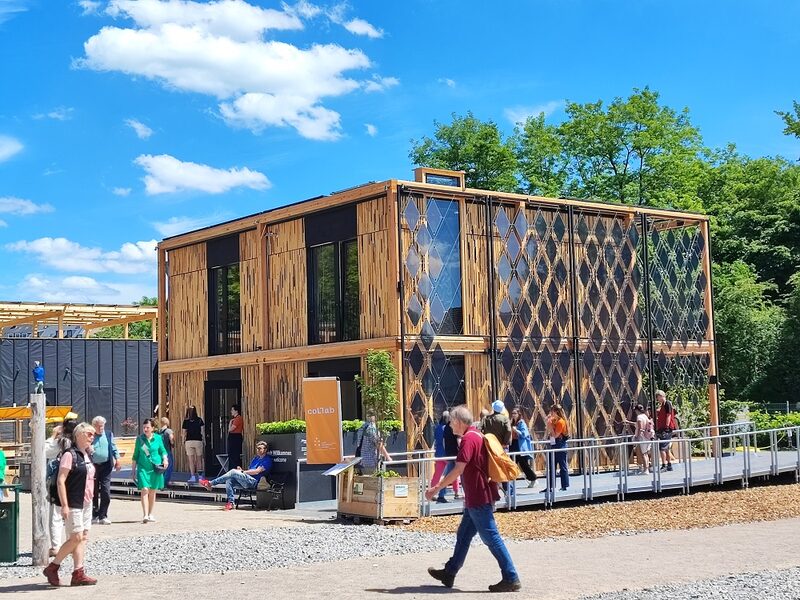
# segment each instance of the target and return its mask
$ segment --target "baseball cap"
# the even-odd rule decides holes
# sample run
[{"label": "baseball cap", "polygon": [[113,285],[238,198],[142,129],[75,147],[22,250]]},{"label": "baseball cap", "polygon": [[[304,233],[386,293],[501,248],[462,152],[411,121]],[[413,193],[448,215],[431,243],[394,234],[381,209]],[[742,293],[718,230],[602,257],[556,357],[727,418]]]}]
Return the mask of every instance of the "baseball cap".
[{"label": "baseball cap", "polygon": [[492,405],[492,408],[495,413],[502,413],[505,407],[504,403],[500,400],[496,400]]}]

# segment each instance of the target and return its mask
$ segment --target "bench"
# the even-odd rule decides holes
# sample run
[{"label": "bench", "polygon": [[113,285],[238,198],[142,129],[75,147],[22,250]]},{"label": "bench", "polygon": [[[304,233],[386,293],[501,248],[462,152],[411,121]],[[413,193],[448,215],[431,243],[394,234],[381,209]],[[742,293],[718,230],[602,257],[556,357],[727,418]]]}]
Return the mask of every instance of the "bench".
[{"label": "bench", "polygon": [[235,508],[238,509],[241,502],[245,499],[250,502],[251,508],[255,509],[257,504],[257,498],[259,493],[263,493],[267,495],[269,499],[267,509],[272,511],[273,501],[280,500],[280,508],[285,509],[284,493],[289,473],[275,473],[268,480],[266,477],[262,478],[257,487],[247,489],[239,488],[237,496],[235,500]]}]

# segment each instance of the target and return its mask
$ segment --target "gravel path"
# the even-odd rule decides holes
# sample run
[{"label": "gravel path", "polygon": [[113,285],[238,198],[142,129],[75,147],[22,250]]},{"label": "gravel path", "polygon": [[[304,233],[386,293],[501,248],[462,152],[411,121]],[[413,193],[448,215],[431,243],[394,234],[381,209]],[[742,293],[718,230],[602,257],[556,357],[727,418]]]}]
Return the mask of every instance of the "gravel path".
[{"label": "gravel path", "polygon": [[[405,554],[452,548],[455,536],[409,532],[396,527],[331,525],[308,525],[310,526],[194,532],[91,541],[87,548],[87,571],[94,575],[111,574],[218,573],[229,571],[257,571],[271,568],[343,560],[353,558]],[[34,577],[41,574],[41,568],[31,566],[31,556],[26,554],[15,566],[0,565],[0,579]],[[62,575],[71,572],[71,559],[66,559],[62,567]]]},{"label": "gravel path", "polygon": [[761,600],[765,598],[772,600],[796,600],[800,595],[798,584],[800,580],[800,567],[784,570],[737,574],[719,578],[696,581],[690,584],[673,585],[654,587],[643,590],[604,594],[584,597],[583,600],[694,600],[710,598],[721,600]]}]

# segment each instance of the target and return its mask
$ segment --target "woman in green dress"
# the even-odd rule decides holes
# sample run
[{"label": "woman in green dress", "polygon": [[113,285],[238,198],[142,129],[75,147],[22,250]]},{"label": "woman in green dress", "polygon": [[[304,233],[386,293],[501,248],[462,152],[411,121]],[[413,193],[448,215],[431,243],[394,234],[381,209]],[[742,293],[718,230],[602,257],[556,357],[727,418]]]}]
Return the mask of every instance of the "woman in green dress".
[{"label": "woman in green dress", "polygon": [[156,499],[156,491],[164,488],[164,472],[169,464],[167,451],[163,444],[162,437],[155,434],[155,419],[145,419],[142,430],[143,434],[137,437],[132,458],[132,476],[141,492],[141,500],[143,512],[143,523],[154,522],[153,511]]}]

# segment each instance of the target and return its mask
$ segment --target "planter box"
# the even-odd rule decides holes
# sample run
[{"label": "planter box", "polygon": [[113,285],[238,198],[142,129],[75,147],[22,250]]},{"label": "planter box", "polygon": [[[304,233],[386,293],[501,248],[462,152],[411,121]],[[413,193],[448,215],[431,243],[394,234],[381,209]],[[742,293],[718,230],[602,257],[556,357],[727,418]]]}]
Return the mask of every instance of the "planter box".
[{"label": "planter box", "polygon": [[[300,462],[300,482],[297,481],[297,461],[306,458],[306,433],[295,433],[293,434],[269,434],[257,436],[257,440],[266,441],[269,445],[269,453],[273,458],[273,473],[289,473],[285,490],[286,508],[293,508],[298,497],[298,485],[299,487],[299,502],[305,502],[332,500],[336,498],[336,479],[321,474],[334,465],[310,465]],[[390,453],[407,452],[406,433],[401,431],[391,434],[387,441],[387,448]],[[343,432],[343,450],[345,455],[354,455],[357,443],[357,432]],[[404,475],[404,469],[395,467],[393,469]],[[260,508],[263,502],[259,500]]]},{"label": "planter box", "polygon": [[365,517],[379,522],[383,521],[415,519],[420,517],[420,501],[421,485],[418,477],[380,477],[356,475],[353,469],[349,469],[339,476],[339,496],[337,510],[339,516]]}]

